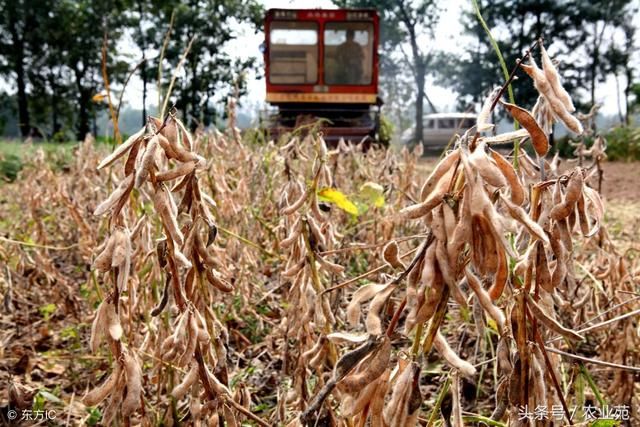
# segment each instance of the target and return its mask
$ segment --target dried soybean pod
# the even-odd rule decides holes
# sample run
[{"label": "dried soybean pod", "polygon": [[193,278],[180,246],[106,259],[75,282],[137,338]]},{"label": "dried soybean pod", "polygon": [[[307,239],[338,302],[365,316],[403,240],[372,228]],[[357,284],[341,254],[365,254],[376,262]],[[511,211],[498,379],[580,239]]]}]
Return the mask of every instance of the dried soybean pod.
[{"label": "dried soybean pod", "polygon": [[568,129],[577,134],[582,134],[583,130],[581,123],[573,116],[571,114],[557,96],[553,90],[543,71],[539,69],[532,57],[530,57],[531,65],[520,64],[520,67],[534,79],[534,85],[545,98],[553,113]]},{"label": "dried soybean pod", "polygon": [[183,379],[179,384],[175,386],[171,393],[172,397],[173,397],[177,400],[181,400],[188,392],[192,385],[197,381],[198,377],[198,365],[194,359],[189,370]]},{"label": "dried soybean pod", "polygon": [[110,237],[109,237],[103,250],[94,260],[94,267],[99,271],[104,273],[110,270],[111,268],[113,256],[116,241],[115,234],[116,233],[112,233]]},{"label": "dried soybean pod", "polygon": [[530,112],[514,104],[501,101],[500,102],[518,122],[526,129],[530,136],[534,148],[537,154],[541,157],[545,156],[549,149],[549,143],[546,135]]},{"label": "dried soybean pod", "polygon": [[207,281],[216,288],[223,292],[232,292],[234,288],[230,283],[223,279],[219,273],[211,268],[206,268],[205,274]]},{"label": "dried soybean pod", "polygon": [[455,166],[460,157],[460,149],[455,149],[444,157],[436,166],[425,182],[420,192],[420,200],[423,201],[428,197],[440,179]]},{"label": "dried soybean pod", "polygon": [[101,303],[96,311],[95,317],[92,324],[90,339],[90,348],[93,353],[96,353],[100,344],[101,339],[108,327],[106,310],[108,309],[107,304],[108,304],[106,299]]},{"label": "dried soybean pod", "polygon": [[358,393],[356,398],[352,400],[350,405],[344,409],[340,414],[344,417],[351,417],[358,414],[364,410],[366,406],[370,403],[376,391],[380,378],[379,378],[374,381],[370,383],[366,386]]},{"label": "dried soybean pod", "polygon": [[110,165],[114,162],[121,157],[130,149],[136,144],[140,143],[143,137],[147,127],[144,127],[132,135],[122,144],[117,147],[111,154],[101,161],[97,168],[99,170],[104,168]]},{"label": "dried soybean pod", "polygon": [[365,386],[381,376],[384,372],[388,365],[391,352],[391,342],[389,338],[385,336],[382,339],[382,343],[374,354],[371,355],[366,361],[366,369],[360,372],[348,375],[340,381],[339,386],[344,390],[352,393],[363,388]]},{"label": "dried soybean pod", "polygon": [[497,166],[504,176],[511,191],[511,202],[519,206],[523,204],[525,199],[525,194],[524,189],[511,163],[507,161],[504,157],[494,150],[490,150],[491,155]]},{"label": "dried soybean pod", "polygon": [[99,216],[105,213],[117,204],[120,199],[125,195],[130,185],[134,178],[132,174],[123,179],[118,186],[110,195],[107,199],[98,205],[95,209],[93,213],[94,215]]},{"label": "dried soybean pod", "polygon": [[114,370],[111,373],[103,383],[88,393],[83,399],[83,403],[87,406],[95,406],[102,402],[113,390],[122,372],[119,363],[116,362]]},{"label": "dried soybean pod", "polygon": [[498,372],[502,375],[506,375],[510,374],[513,368],[511,361],[510,355],[509,344],[510,338],[506,335],[502,335],[499,339],[496,350],[496,355],[498,367]]},{"label": "dried soybean pod", "polygon": [[107,329],[112,339],[117,341],[121,338],[123,331],[122,327],[120,323],[120,319],[118,315],[115,310],[115,305],[108,299],[103,302],[105,305],[104,313],[106,322]]},{"label": "dried soybean pod", "polygon": [[177,219],[171,207],[171,196],[167,191],[163,184],[160,184],[156,189],[154,193],[153,200],[156,211],[158,212],[167,231],[176,246],[182,246],[184,241],[184,237],[177,222]]},{"label": "dried soybean pod", "polygon": [[560,82],[559,74],[556,69],[547,52],[543,45],[540,44],[543,71],[546,78],[557,97],[564,105],[568,112],[572,113],[576,111],[576,110],[569,95]]},{"label": "dried soybean pod", "polygon": [[444,280],[448,287],[453,297],[461,307],[467,308],[466,296],[462,291],[456,282],[452,269],[449,263],[449,258],[444,246],[444,242],[440,241],[436,241],[436,257],[440,271]]},{"label": "dried soybean pod", "polygon": [[288,215],[292,214],[301,208],[304,203],[308,198],[310,193],[309,190],[305,190],[299,198],[292,204],[284,208],[280,211],[282,215]]},{"label": "dried soybean pod", "polygon": [[508,394],[509,378],[503,378],[498,384],[495,395],[495,407],[490,417],[492,420],[499,421],[504,417],[507,408],[509,403]]},{"label": "dried soybean pod", "polygon": [[310,359],[324,347],[327,341],[327,337],[323,335],[321,335],[312,347],[312,348],[303,353],[302,353],[301,357],[305,360],[309,360]]},{"label": "dried soybean pod", "polygon": [[485,182],[492,186],[500,188],[506,186],[506,179],[499,169],[486,152],[486,144],[483,140],[479,140],[475,149],[472,154],[468,158],[469,164],[477,171]]},{"label": "dried soybean pod", "polygon": [[565,200],[561,203],[553,207],[550,213],[550,217],[555,220],[558,221],[568,217],[571,213],[582,192],[583,182],[583,176],[580,168],[576,168],[570,177],[565,194]]},{"label": "dried soybean pod", "polygon": [[404,264],[400,261],[399,256],[399,251],[397,242],[394,239],[384,246],[382,253],[383,253],[383,258],[387,264],[394,268],[402,269],[406,268]]},{"label": "dried soybean pod", "polygon": [[435,207],[442,202],[442,199],[446,191],[446,187],[443,185],[439,185],[424,201],[401,209],[399,213],[402,218],[407,219],[414,219],[422,217],[428,214]]},{"label": "dried soybean pod", "polygon": [[502,248],[498,247],[496,252],[498,261],[498,265],[496,271],[494,275],[494,280],[490,288],[489,287],[488,293],[492,301],[498,300],[502,294],[508,280],[509,274],[509,269],[506,251]]},{"label": "dried soybean pod", "polygon": [[144,183],[147,177],[151,171],[155,166],[155,155],[159,144],[158,141],[158,137],[154,136],[147,144],[144,152],[142,158],[141,163],[139,167],[136,172],[135,182],[134,186],[138,188]]},{"label": "dried soybean pod", "polygon": [[533,383],[533,387],[536,405],[545,405],[547,397],[545,380],[543,367],[544,363],[543,357],[536,345],[531,344],[530,347],[532,356],[531,359],[531,366]]},{"label": "dried soybean pod", "polygon": [[530,235],[535,238],[546,244],[549,244],[549,240],[546,234],[540,225],[531,219],[531,217],[525,212],[523,208],[512,203],[505,197],[501,196],[502,201],[507,208],[507,210],[511,216],[523,225],[524,225]]},{"label": "dried soybean pod", "polygon": [[521,406],[525,404],[525,393],[524,395],[525,384],[522,384],[522,379],[524,378],[522,375],[522,363],[518,354],[515,361],[512,371],[509,378],[509,382],[508,397],[509,401],[512,406]]},{"label": "dried soybean pod", "polygon": [[468,362],[460,358],[451,348],[446,340],[443,336],[440,331],[437,331],[433,340],[433,344],[436,349],[450,365],[461,372],[465,377],[472,378],[476,375],[476,368]]},{"label": "dried soybean pod", "polygon": [[125,353],[124,362],[127,384],[127,391],[122,404],[121,410],[124,417],[129,417],[141,406],[142,388],[142,372],[140,367],[135,358],[127,353]]},{"label": "dried soybean pod", "polygon": [[542,323],[546,326],[553,331],[566,338],[571,340],[580,341],[585,338],[579,334],[571,329],[566,328],[554,319],[548,316],[544,311],[531,297],[527,295],[528,302],[528,306],[534,316]]},{"label": "dried soybean pod", "polygon": [[505,317],[501,310],[493,304],[489,295],[483,288],[479,278],[470,270],[468,265],[465,269],[465,275],[470,288],[471,288],[478,298],[479,302],[486,312],[495,320],[498,327],[498,332],[502,335],[504,331],[505,323]]},{"label": "dried soybean pod", "polygon": [[196,167],[196,163],[192,161],[188,162],[182,163],[175,167],[166,171],[156,174],[156,180],[159,182],[173,180],[178,178],[189,174],[194,171]]},{"label": "dried soybean pod", "polygon": [[378,382],[378,386],[370,404],[371,422],[371,427],[383,427],[384,423],[383,416],[382,417],[385,399],[389,386],[390,369],[386,369],[379,379]]},{"label": "dried soybean pod", "polygon": [[377,294],[370,303],[365,323],[367,332],[372,335],[378,335],[382,334],[382,322],[380,317],[382,309],[389,297],[396,287],[394,286],[389,286],[385,289]]},{"label": "dried soybean pod", "polygon": [[578,215],[578,219],[580,227],[581,232],[585,237],[589,237],[590,231],[590,223],[586,209],[586,203],[585,198],[584,191],[582,191],[576,205]]},{"label": "dried soybean pod", "polygon": [[546,291],[552,293],[554,288],[552,283],[551,276],[548,265],[548,262],[545,249],[541,242],[537,242],[539,246],[537,251],[535,268],[536,274],[536,286],[543,288]]},{"label": "dried soybean pod", "polygon": [[360,314],[360,304],[374,297],[379,292],[386,288],[389,285],[383,284],[368,284],[361,287],[353,293],[351,300],[347,307],[347,319],[348,323],[355,326],[358,323]]},{"label": "dried soybean pod", "polygon": [[491,109],[495,100],[500,93],[501,92],[500,87],[495,87],[490,93],[486,99],[477,118],[476,123],[477,131],[482,132],[492,130],[495,126],[494,124],[490,123]]}]

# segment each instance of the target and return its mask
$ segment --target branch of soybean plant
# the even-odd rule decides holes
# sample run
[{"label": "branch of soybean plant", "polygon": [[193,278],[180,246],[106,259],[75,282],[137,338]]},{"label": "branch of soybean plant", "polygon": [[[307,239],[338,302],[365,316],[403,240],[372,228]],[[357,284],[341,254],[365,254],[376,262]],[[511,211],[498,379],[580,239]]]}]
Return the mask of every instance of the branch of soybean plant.
[{"label": "branch of soybean plant", "polygon": [[[340,289],[367,277],[374,274],[383,271],[390,266],[386,263],[353,278],[332,287],[328,288],[322,292],[322,294],[334,291]],[[400,254],[400,259],[404,258],[416,252],[420,248],[415,248],[401,255]]]},{"label": "branch of soybean plant", "polygon": [[545,346],[539,331],[535,329],[534,336],[536,341],[541,350],[545,364],[550,375],[557,394],[560,399],[566,417],[569,425],[573,425],[570,413],[565,399],[561,388],[550,360],[547,353],[547,349]]},{"label": "branch of soybean plant", "polygon": [[585,362],[608,367],[612,368],[619,369],[640,373],[640,367],[619,364],[603,361],[596,359],[586,357],[577,355],[570,353],[565,352],[552,347],[544,347],[547,351],[578,360]]}]

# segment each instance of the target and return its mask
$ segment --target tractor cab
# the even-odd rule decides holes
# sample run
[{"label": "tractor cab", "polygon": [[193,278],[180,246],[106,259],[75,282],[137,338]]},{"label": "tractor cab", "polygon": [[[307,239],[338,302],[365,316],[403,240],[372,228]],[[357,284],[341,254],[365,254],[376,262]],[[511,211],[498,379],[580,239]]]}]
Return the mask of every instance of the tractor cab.
[{"label": "tractor cab", "polygon": [[378,97],[378,54],[379,22],[376,10],[324,10],[318,9],[298,10],[270,9],[266,13],[264,58],[266,69],[266,101],[271,107],[265,126],[271,137],[275,138],[300,126],[319,123],[327,142],[336,142],[341,138],[355,142],[376,140],[379,126],[379,115],[381,103]]}]

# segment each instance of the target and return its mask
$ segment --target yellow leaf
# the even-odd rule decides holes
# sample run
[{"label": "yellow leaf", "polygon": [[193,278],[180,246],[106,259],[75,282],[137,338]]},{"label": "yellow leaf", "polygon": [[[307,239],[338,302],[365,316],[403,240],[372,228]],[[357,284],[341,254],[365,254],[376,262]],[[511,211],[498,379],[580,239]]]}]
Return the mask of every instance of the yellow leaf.
[{"label": "yellow leaf", "polygon": [[333,203],[341,209],[353,215],[358,215],[358,210],[354,203],[351,202],[343,193],[338,190],[334,188],[324,188],[318,192],[319,199],[326,202]]},{"label": "yellow leaf", "polygon": [[361,186],[360,191],[360,198],[367,203],[374,206],[379,208],[384,206],[385,202],[384,195],[383,196],[384,188],[380,185],[373,182],[367,182]]},{"label": "yellow leaf", "polygon": [[106,94],[104,93],[97,93],[99,94],[95,94],[92,98],[93,103],[97,103],[101,102],[106,98]]}]

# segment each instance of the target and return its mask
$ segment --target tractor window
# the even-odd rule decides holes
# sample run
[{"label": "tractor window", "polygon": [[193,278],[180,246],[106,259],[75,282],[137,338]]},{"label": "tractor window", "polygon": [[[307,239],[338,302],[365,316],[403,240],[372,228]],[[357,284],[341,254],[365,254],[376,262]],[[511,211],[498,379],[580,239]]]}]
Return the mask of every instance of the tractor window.
[{"label": "tractor window", "polygon": [[325,25],[324,36],[324,61],[325,83],[331,85],[371,85],[373,72],[373,27],[371,23],[361,22],[330,22]]},{"label": "tractor window", "polygon": [[269,78],[271,84],[313,84],[317,82],[318,66],[318,33],[317,24],[312,22],[282,22],[274,21],[271,25],[269,37]]}]

